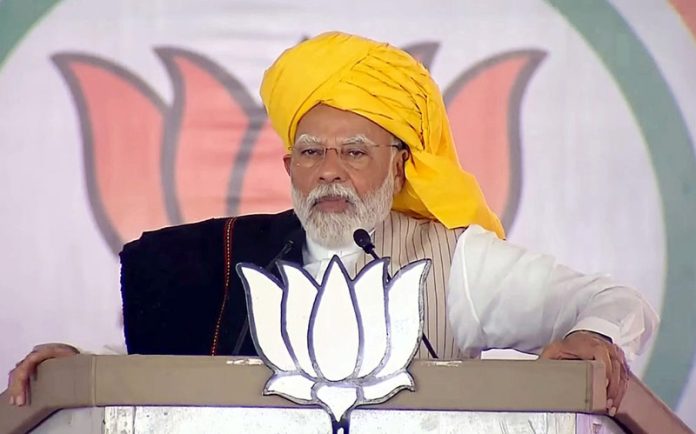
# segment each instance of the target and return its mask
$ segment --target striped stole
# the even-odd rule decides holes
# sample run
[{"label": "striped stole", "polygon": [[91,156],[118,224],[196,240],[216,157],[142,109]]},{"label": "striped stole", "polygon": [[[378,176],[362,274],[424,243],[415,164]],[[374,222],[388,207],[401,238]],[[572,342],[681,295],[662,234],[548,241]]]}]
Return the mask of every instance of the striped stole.
[{"label": "striped stole", "polygon": [[[446,291],[452,259],[458,237],[466,228],[448,229],[437,221],[413,218],[401,213],[392,211],[382,223],[378,224],[372,237],[377,255],[384,257],[391,257],[389,272],[392,277],[401,268],[411,262],[425,258],[432,259],[432,264],[426,282],[426,290],[424,296],[424,331],[439,358],[445,360],[459,359],[462,357],[456,344],[449,322],[446,301]],[[354,277],[372,258],[363,253],[356,262],[353,273]],[[431,358],[422,342],[415,358]]]}]

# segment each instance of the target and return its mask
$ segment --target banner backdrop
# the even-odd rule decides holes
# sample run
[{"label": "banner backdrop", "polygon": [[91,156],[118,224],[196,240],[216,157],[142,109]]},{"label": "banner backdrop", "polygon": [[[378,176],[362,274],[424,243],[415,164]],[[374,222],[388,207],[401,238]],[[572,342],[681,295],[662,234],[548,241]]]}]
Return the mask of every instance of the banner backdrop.
[{"label": "banner backdrop", "polygon": [[693,369],[696,338],[696,10],[693,1],[605,0],[427,1],[423,0],[379,1],[200,0],[180,1],[1,0],[0,7],[0,249],[0,371],[8,371],[34,344],[59,340],[100,352],[104,345],[121,343],[118,253],[125,242],[137,238],[142,231],[219,216],[288,209],[290,185],[281,164],[282,146],[267,122],[257,94],[263,72],[283,49],[326,30],[344,30],[405,47],[431,70],[444,93],[462,165],[477,175],[493,208],[502,216],[511,242],[546,253],[583,272],[605,272],[642,291],[662,317],[661,330],[646,354],[632,364],[634,370],[692,426],[696,427],[696,376]]}]

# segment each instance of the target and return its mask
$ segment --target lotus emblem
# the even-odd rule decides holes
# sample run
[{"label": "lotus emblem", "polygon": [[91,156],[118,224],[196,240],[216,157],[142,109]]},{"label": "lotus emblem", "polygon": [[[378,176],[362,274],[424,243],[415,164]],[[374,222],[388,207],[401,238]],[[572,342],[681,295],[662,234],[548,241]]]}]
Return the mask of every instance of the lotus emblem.
[{"label": "lotus emblem", "polygon": [[250,264],[238,264],[237,269],[245,288],[252,336],[258,352],[273,372],[264,389],[264,394],[277,394],[298,403],[320,405],[330,414],[334,433],[340,428],[347,433],[349,412],[357,405],[384,402],[402,389],[415,389],[415,383],[406,368],[414,356],[419,345],[423,326],[423,287],[430,265],[430,260],[422,260],[406,265],[389,281],[387,271],[388,259],[372,261],[352,280],[339,258],[334,255],[321,282],[317,282],[301,267],[281,261],[278,266],[283,280],[282,284],[262,269]]}]

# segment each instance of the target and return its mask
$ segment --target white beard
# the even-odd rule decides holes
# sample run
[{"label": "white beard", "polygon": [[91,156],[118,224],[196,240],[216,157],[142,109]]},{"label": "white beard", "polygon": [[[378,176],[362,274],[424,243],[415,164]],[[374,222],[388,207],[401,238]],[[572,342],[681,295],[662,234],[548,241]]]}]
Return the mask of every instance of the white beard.
[{"label": "white beard", "polygon": [[[307,236],[315,242],[328,249],[335,249],[353,244],[353,232],[357,229],[371,230],[388,216],[393,202],[394,178],[390,172],[381,186],[374,191],[367,194],[365,198],[361,199],[353,188],[337,183],[321,184],[309,193],[306,197],[292,185],[292,199],[294,210],[306,232]],[[342,212],[324,212],[315,208],[318,200],[327,197],[336,197],[344,199],[348,202],[348,208]]]}]

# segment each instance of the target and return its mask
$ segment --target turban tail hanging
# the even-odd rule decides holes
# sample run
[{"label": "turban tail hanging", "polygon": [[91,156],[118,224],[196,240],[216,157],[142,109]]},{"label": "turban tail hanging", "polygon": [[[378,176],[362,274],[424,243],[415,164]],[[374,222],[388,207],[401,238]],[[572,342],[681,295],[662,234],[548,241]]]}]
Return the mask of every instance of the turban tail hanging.
[{"label": "turban tail hanging", "polygon": [[291,148],[299,121],[309,110],[319,103],[358,114],[374,122],[393,134],[409,146],[412,156],[405,165],[406,181],[403,189],[394,199],[393,209],[413,216],[437,220],[449,228],[478,224],[504,238],[504,230],[498,218],[489,208],[474,176],[464,171],[459,164],[442,96],[427,70],[407,53],[390,45],[343,33],[333,32],[320,35],[285,51],[266,72],[261,87],[261,96],[272,125],[287,147]]}]

